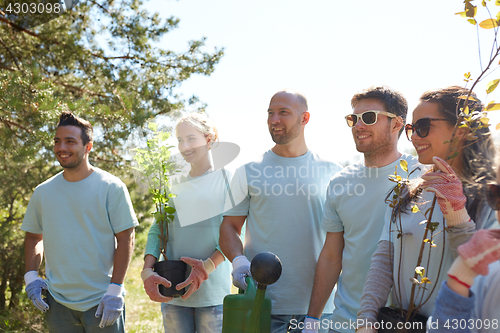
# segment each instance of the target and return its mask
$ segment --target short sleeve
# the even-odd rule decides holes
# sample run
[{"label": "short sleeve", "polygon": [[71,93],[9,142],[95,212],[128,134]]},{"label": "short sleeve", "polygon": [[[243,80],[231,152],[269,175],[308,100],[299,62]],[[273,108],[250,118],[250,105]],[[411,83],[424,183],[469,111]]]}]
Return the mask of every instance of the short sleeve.
[{"label": "short sleeve", "polygon": [[249,211],[250,203],[250,198],[248,188],[247,178],[246,173],[245,166],[240,166],[235,172],[230,182],[225,203],[224,211],[223,216],[247,216]]},{"label": "short sleeve", "polygon": [[23,221],[21,228],[24,231],[36,234],[42,234],[43,230],[40,206],[38,191],[37,192],[36,188],[30,199]]},{"label": "short sleeve", "polygon": [[115,234],[138,225],[138,223],[131,201],[128,191],[124,183],[120,182],[110,184],[110,189],[108,192],[108,216],[112,227]]},{"label": "short sleeve", "polygon": [[384,220],[385,220],[383,229],[380,237],[379,242],[383,240],[388,241],[390,241],[390,234],[389,236],[390,230],[390,222],[391,220],[392,208],[388,206],[387,207]]},{"label": "short sleeve", "polygon": [[[330,232],[340,232],[344,230],[343,223],[340,218],[337,212],[335,200],[335,196],[331,195],[327,195],[323,211],[323,216],[321,224],[323,230]],[[331,182],[329,186],[332,186]],[[330,190],[328,193],[332,193]]]}]

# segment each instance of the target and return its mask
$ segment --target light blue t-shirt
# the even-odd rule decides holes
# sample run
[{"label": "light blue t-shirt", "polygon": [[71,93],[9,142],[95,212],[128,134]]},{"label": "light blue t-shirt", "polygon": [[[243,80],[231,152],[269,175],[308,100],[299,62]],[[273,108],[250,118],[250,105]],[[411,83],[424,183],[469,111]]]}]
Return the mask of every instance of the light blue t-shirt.
[{"label": "light blue t-shirt", "polygon": [[344,232],[344,248],[342,256],[342,272],[339,277],[334,300],[335,307],[332,318],[336,330],[340,332],[352,332],[350,322],[355,322],[360,303],[363,288],[370,266],[372,255],[375,251],[385,222],[384,218],[387,206],[385,199],[390,190],[394,187],[395,183],[389,180],[387,176],[394,174],[397,165],[398,174],[406,178],[406,173],[400,167],[400,161],[404,158],[408,163],[408,169],[411,171],[419,165],[417,158],[411,155],[405,154],[389,165],[379,168],[370,168],[359,162],[345,168],[331,179],[328,189],[322,224],[323,229],[328,232]]},{"label": "light blue t-shirt", "polygon": [[[395,297],[400,297],[403,308],[407,309],[410,302],[412,282],[417,264],[421,246],[424,237],[426,217],[423,215],[431,206],[434,194],[423,190],[418,201],[419,212],[415,213],[410,212],[402,213],[400,230],[402,230],[402,236],[398,237],[398,228],[391,220],[392,208],[387,208],[384,228],[380,240],[392,241],[394,245],[394,268],[393,277],[394,281],[391,304],[399,304]],[[437,202],[432,217],[432,222],[439,222],[438,228],[432,236],[428,233],[427,238],[433,240],[435,247],[425,246],[421,264],[426,270],[425,275],[432,282],[426,286],[426,290],[420,292],[418,299],[429,300],[420,308],[419,313],[427,317],[431,315],[437,294],[442,284],[447,278],[447,272],[454,260],[447,233],[443,231],[443,215]],[[491,227],[498,224],[496,214],[487,204],[482,209],[475,222],[478,229]],[[441,270],[439,268],[442,260]]]},{"label": "light blue t-shirt", "polygon": [[97,305],[107,289],[113,272],[113,261],[115,249],[115,234],[138,225],[137,221],[126,186],[120,179],[100,169],[94,167],[94,171],[86,178],[77,182],[69,182],[64,179],[62,172],[37,186],[29,202],[21,229],[28,232],[43,235],[44,252],[46,264],[46,277],[49,291],[56,301],[73,310],[85,311]]},{"label": "light blue t-shirt", "polygon": [[[168,259],[177,260],[184,256],[204,260],[210,257],[218,246],[220,225],[221,225],[225,199],[231,176],[227,170],[220,169],[213,172],[208,172],[198,177],[184,176],[177,182],[175,180],[171,190],[176,196],[172,206],[177,210],[174,215],[174,219],[169,225],[169,239],[166,252]],[[188,299],[174,298],[169,304],[186,307],[203,307],[219,305],[223,303],[223,298],[231,292],[230,270],[231,266],[227,259],[220,264]],[[150,254],[157,258],[160,258],[160,242],[158,237],[160,233],[159,225],[155,222],[149,231],[145,254]]]},{"label": "light blue t-shirt", "polygon": [[[328,183],[332,176],[341,169],[339,165],[322,159],[310,151],[301,156],[293,158],[281,157],[270,150],[255,161],[242,166],[235,174],[231,188],[236,206],[223,214],[230,216],[247,216],[244,253],[250,261],[258,253],[268,251],[274,253],[280,258],[283,268],[281,277],[276,283],[268,286],[266,293],[272,301],[272,313],[276,315],[306,315],[311,294],[317,261],[326,237],[326,232],[321,229],[320,224]],[[324,312],[330,314],[333,309],[333,303],[330,298]]]}]

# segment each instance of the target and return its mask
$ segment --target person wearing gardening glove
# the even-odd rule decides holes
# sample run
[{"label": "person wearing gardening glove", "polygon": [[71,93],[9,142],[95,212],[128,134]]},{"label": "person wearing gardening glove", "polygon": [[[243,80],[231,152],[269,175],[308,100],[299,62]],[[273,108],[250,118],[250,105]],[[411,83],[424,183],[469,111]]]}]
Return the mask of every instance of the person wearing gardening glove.
[{"label": "person wearing gardening glove", "polygon": [[[225,212],[220,231],[220,246],[224,254],[233,264],[233,284],[240,289],[246,289],[245,277],[250,276],[249,263],[255,256],[262,252],[271,252],[278,256],[282,264],[283,271],[278,281],[267,288],[266,294],[272,300],[271,319],[271,333],[289,332],[294,333],[300,332],[307,313],[313,285],[312,279],[321,250],[326,238],[326,231],[320,227],[329,180],[342,168],[339,164],[324,159],[309,149],[305,140],[305,128],[312,114],[308,110],[307,100],[302,94],[292,91],[279,91],[272,96],[267,111],[267,124],[270,135],[275,144],[266,152],[252,161],[238,168],[233,177],[230,189],[236,204]],[[329,319],[333,310],[333,296],[328,295],[318,316]],[[243,229],[246,228],[244,243],[241,238]]]},{"label": "person wearing gardening glove", "polygon": [[251,277],[250,267],[251,263],[248,260],[246,256],[241,255],[234,258],[232,262],[233,269],[232,272],[233,285],[240,289],[245,290],[247,289],[246,277]]},{"label": "person wearing gardening glove", "polygon": [[[498,332],[500,325],[498,314],[500,306],[500,297],[498,293],[500,289],[500,236],[500,229],[493,230],[478,230],[469,242],[458,247],[459,256],[448,271],[448,281],[444,281],[436,299],[436,306],[428,322],[428,332],[455,332],[459,327],[461,332]],[[482,287],[472,288],[478,275],[482,276],[478,283]],[[489,277],[489,283],[485,285],[483,281]],[[460,321],[468,323],[460,328]],[[493,270],[490,272],[490,265]],[[478,294],[480,298],[478,302]]]},{"label": "person wearing gardening glove", "polygon": [[[134,243],[134,227],[138,224],[126,186],[119,178],[89,164],[89,154],[93,146],[93,130],[91,124],[69,112],[63,112],[60,116],[54,139],[54,152],[63,171],[36,187],[30,199],[21,229],[26,231],[25,244],[26,292],[36,308],[43,312],[49,332],[76,332],[68,327],[77,327],[79,332],[124,333],[125,314],[123,281],[132,255]],[[38,271],[45,258],[45,280],[38,276]]]},{"label": "person wearing gardening glove", "polygon": [[[220,333],[222,329],[222,305],[224,297],[231,293],[230,266],[218,248],[219,232],[229,181],[229,172],[224,169],[214,170],[217,160],[211,162],[212,149],[222,149],[225,144],[217,142],[218,134],[213,121],[204,114],[192,113],[180,118],[175,127],[175,135],[178,141],[178,148],[185,162],[189,164],[185,166],[189,172],[180,174],[172,179],[172,184],[169,192],[176,195],[167,203],[175,209],[173,221],[160,227],[160,223],[153,223],[149,231],[145,252],[143,271],[141,273],[145,291],[153,302],[160,302],[165,332],[185,333],[189,332],[208,333]],[[178,261],[179,266],[186,266],[187,270],[177,282],[172,277],[162,276],[167,272],[161,269],[162,265],[170,264],[166,261]],[[163,240],[168,231],[168,238],[166,248],[162,248]]]},{"label": "person wearing gardening glove", "polygon": [[[421,97],[419,103],[412,113],[412,123],[405,126],[407,137],[415,147],[420,163],[432,165],[434,169],[410,182],[409,190],[402,195],[393,192],[389,195],[396,197],[396,203],[387,208],[383,231],[372,259],[361,297],[361,306],[357,315],[358,331],[372,332],[379,317],[390,312],[385,306],[390,302],[403,312],[418,310],[419,315],[429,318],[434,308],[435,300],[448,271],[458,254],[457,247],[468,242],[477,230],[498,227],[497,215],[488,205],[485,188],[495,177],[493,166],[494,146],[489,128],[481,126],[481,119],[475,115],[475,123],[467,127],[461,125],[456,111],[464,107],[464,96],[469,95],[470,90],[457,86],[426,91]],[[467,106],[475,112],[480,112],[483,106],[473,92]],[[426,225],[432,211],[431,224]]]},{"label": "person wearing gardening glove", "polygon": [[48,290],[47,285],[43,279],[39,277],[37,271],[28,271],[24,277],[26,286],[26,290],[28,297],[33,303],[36,308],[43,312],[47,311],[49,309],[49,305],[46,303],[42,297],[43,290]]},{"label": "person wearing gardening glove", "polygon": [[449,227],[472,221],[465,207],[466,202],[466,198],[463,192],[463,187],[462,183],[450,165],[442,159],[438,157],[434,157],[433,160],[436,171],[427,173],[422,178],[424,181],[421,186],[425,191],[431,192],[436,194],[437,200],[448,226]]}]

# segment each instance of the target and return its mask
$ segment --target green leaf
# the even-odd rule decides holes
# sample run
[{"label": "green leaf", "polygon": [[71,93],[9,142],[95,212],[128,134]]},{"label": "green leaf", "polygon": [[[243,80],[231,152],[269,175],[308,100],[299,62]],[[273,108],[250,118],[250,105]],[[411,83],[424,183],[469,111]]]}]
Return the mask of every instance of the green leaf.
[{"label": "green leaf", "polygon": [[449,159],[447,160],[452,159],[458,156],[458,151],[455,152],[447,158]]},{"label": "green leaf", "polygon": [[496,20],[491,19],[487,19],[479,23],[479,26],[484,29],[492,29],[499,26]]},{"label": "green leaf", "polygon": [[498,85],[500,81],[500,79],[496,79],[491,81],[487,84],[486,90],[487,94],[489,94],[495,90]]},{"label": "green leaf", "polygon": [[408,164],[406,160],[401,160],[400,163],[401,168],[406,172],[408,172]]},{"label": "green leaf", "polygon": [[156,132],[158,127],[158,124],[153,122],[149,122],[148,124],[148,128],[153,131]]},{"label": "green leaf", "polygon": [[417,205],[415,204],[411,209],[412,213],[416,213],[419,212],[419,209]]}]

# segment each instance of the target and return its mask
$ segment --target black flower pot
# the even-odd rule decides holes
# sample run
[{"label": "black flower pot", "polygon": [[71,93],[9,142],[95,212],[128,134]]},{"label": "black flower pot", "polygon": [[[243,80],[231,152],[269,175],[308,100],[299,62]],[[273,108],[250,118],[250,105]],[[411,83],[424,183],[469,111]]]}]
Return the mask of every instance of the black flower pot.
[{"label": "black flower pot", "polygon": [[384,307],[379,309],[378,319],[380,327],[378,329],[378,333],[426,333],[426,326],[427,318],[419,314],[416,315],[414,319],[406,323],[405,318],[401,317],[400,312],[394,308]]},{"label": "black flower pot", "polygon": [[173,283],[169,289],[162,285],[159,285],[159,290],[162,295],[176,298],[182,296],[186,292],[185,288],[180,290],[176,290],[176,285],[185,281],[187,277],[187,266],[188,266],[185,262],[178,260],[167,260],[158,262],[153,265],[153,270],[158,274]]}]

